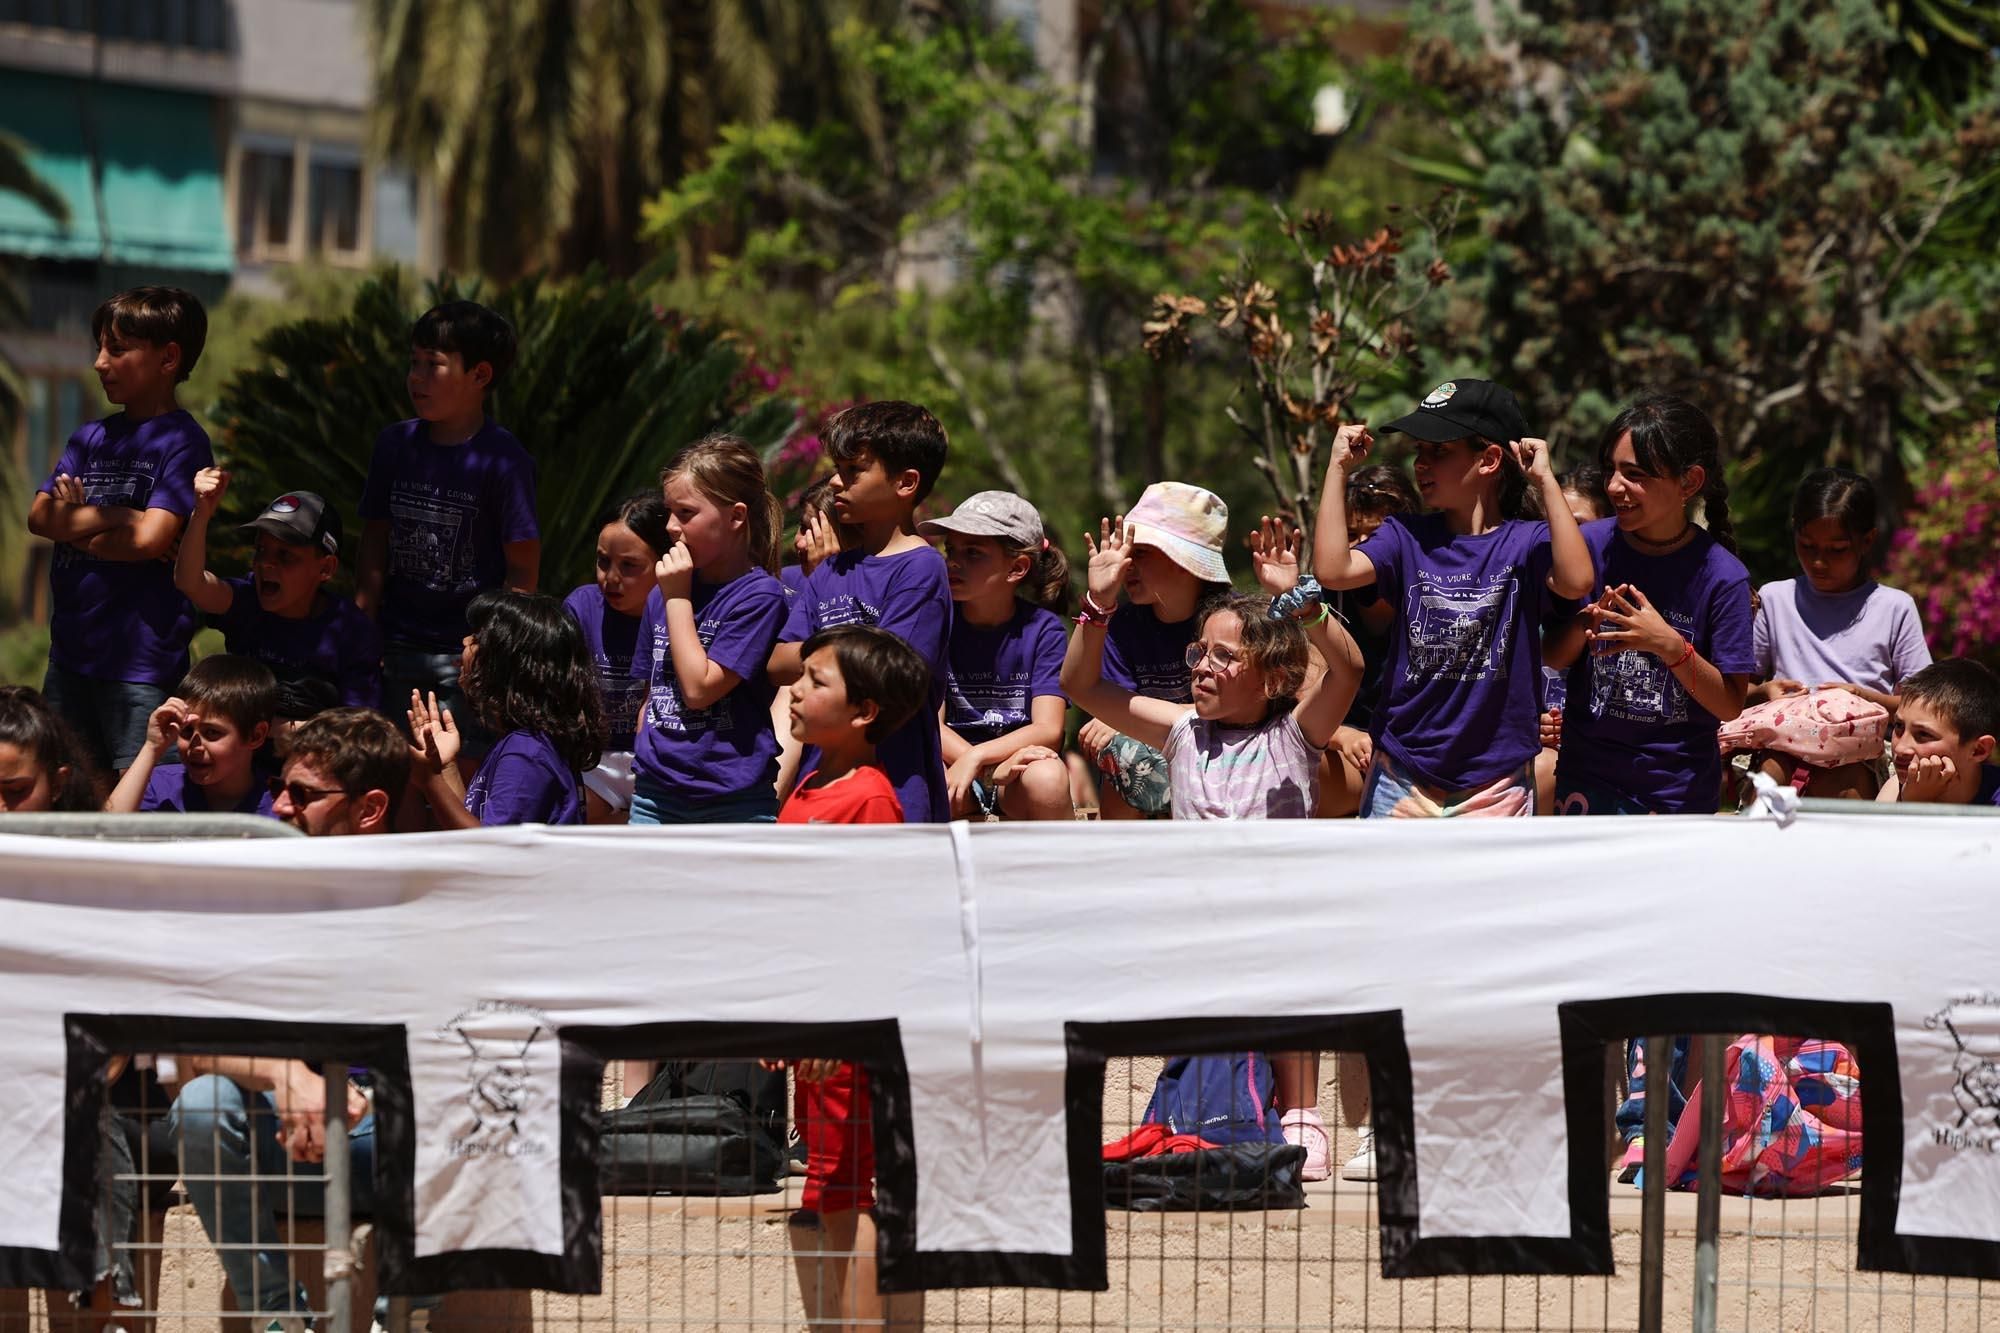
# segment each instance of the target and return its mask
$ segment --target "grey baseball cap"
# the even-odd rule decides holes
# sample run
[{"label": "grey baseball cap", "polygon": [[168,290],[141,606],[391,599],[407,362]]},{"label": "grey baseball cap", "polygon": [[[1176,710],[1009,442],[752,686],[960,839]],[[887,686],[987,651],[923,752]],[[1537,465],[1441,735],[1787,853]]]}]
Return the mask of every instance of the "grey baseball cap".
[{"label": "grey baseball cap", "polygon": [[949,533],[993,537],[1024,549],[1038,549],[1045,540],[1044,522],[1038,511],[1021,496],[1002,490],[987,490],[968,497],[946,518],[924,521],[918,528],[922,536],[937,536]]}]

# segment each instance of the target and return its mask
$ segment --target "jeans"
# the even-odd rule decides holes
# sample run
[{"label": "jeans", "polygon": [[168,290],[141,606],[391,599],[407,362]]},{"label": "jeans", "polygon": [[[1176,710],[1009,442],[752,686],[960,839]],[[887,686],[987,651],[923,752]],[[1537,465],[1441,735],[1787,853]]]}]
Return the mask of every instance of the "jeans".
[{"label": "jeans", "polygon": [[[1629,1143],[1644,1133],[1648,1074],[1644,1062],[1644,1043],[1642,1039],[1633,1039],[1627,1042],[1627,1095],[1616,1111],[1615,1120],[1622,1141]],[[1686,1104],[1687,1068],[1690,1039],[1685,1035],[1672,1038],[1670,1064],[1667,1073],[1666,1094],[1668,1098],[1667,1123],[1670,1134]]]},{"label": "jeans", "polygon": [[[324,1215],[324,1181],[318,1163],[291,1162],[277,1137],[279,1118],[271,1094],[247,1091],[230,1079],[206,1074],[184,1085],[170,1110],[167,1122],[179,1147],[181,1172],[192,1202],[219,1259],[240,1311],[264,1313],[297,1313],[309,1308],[305,1290],[292,1274],[279,1225],[280,1214]],[[373,1212],[375,1133],[372,1112],[349,1129],[352,1213],[362,1217]],[[419,1297],[412,1302],[416,1308],[434,1308],[438,1297]],[[228,1180],[254,1172],[272,1181]]]},{"label": "jeans", "polygon": [[479,724],[460,686],[458,652],[439,652],[404,643],[388,643],[383,650],[383,711],[401,726],[407,718],[413,689],[427,697],[435,692],[441,709],[450,709],[462,738],[462,753],[470,758],[484,758],[498,738]]},{"label": "jeans", "polygon": [[150,683],[103,680],[90,677],[50,663],[41,691],[52,707],[67,721],[97,766],[109,775],[129,767],[144,744],[148,720],[153,711],[171,695],[167,687]]},{"label": "jeans", "polygon": [[630,825],[674,825],[711,823],[775,822],[778,806],[774,790],[767,787],[711,799],[697,800],[686,798],[673,789],[641,775],[636,777],[628,817]]}]

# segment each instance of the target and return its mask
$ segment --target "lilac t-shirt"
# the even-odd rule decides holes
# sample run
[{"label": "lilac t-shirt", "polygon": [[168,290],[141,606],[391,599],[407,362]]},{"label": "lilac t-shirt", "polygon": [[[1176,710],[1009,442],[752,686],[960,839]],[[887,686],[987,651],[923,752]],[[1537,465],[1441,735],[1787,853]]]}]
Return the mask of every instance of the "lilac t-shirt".
[{"label": "lilac t-shirt", "polygon": [[1177,622],[1161,622],[1152,607],[1124,603],[1115,610],[1107,626],[1100,677],[1139,696],[1174,703],[1192,703],[1192,674],[1185,661],[1186,648],[1199,636],[1198,614]]},{"label": "lilac t-shirt", "polygon": [[[98,680],[151,683],[172,688],[188,669],[187,646],[197,626],[195,609],[175,586],[171,561],[105,561],[65,544],[55,546],[51,564],[50,663]],[[208,437],[186,411],[175,410],[134,424],[122,413],[84,424],[74,432],[40,491],[54,494],[56,476],[67,474],[79,479],[88,505],[165,510],[186,518],[194,509],[193,477],[214,463]]]},{"label": "lilac t-shirt", "polygon": [[490,420],[472,438],[455,445],[437,445],[428,438],[428,423],[418,419],[392,425],[378,435],[361,504],[363,519],[389,521],[391,534],[380,621],[385,640],[439,652],[457,651],[466,632],[464,610],[477,593],[502,586],[506,574],[505,544],[538,538],[535,465],[514,435]]},{"label": "lilac t-shirt", "polygon": [[647,693],[647,671],[635,668],[635,657],[644,619],[623,614],[608,605],[599,586],[593,582],[574,589],[563,603],[579,623],[596,672],[607,733],[606,751],[627,752],[633,751],[638,717]]},{"label": "lilac t-shirt", "polygon": [[[1722,766],[1717,740],[1720,721],[1691,698],[1665,661],[1647,652],[1629,651],[1598,657],[1586,651],[1570,669],[1558,777],[1580,779],[1615,791],[1657,813],[1713,813],[1718,809]],[[1597,574],[1593,600],[1609,586],[1629,583],[1639,589],[1671,626],[1723,675],[1753,673],[1749,574],[1743,564],[1704,531],[1697,530],[1685,547],[1665,555],[1642,554],[1620,536],[1615,518],[1581,525]]]},{"label": "lilac t-shirt", "polygon": [[583,803],[577,774],[569,769],[546,735],[518,729],[503,736],[486,756],[467,789],[463,804],[485,826],[537,823],[556,825],[583,823]]},{"label": "lilac t-shirt", "polygon": [[635,746],[635,773],[689,800],[709,800],[754,792],[775,797],[778,745],[770,714],[776,691],[767,674],[767,663],[787,617],[788,601],[782,585],[765,569],[755,568],[719,587],[696,579],[690,598],[700,639],[711,662],[739,676],[739,685],[705,709],[686,708],[671,657],[664,598],[657,588],[649,595],[633,670],[651,689]]},{"label": "lilac t-shirt", "polygon": [[381,641],[378,627],[348,599],[321,592],[310,615],[296,620],[267,613],[258,601],[253,580],[244,578],[224,581],[233,596],[229,608],[213,619],[224,634],[227,652],[251,657],[265,664],[282,684],[312,677],[332,683],[344,706],[376,708],[381,704]]},{"label": "lilac t-shirt", "polygon": [[1067,646],[1062,620],[1047,609],[1017,599],[1013,617],[1003,625],[981,626],[956,616],[949,637],[945,722],[967,743],[977,745],[1024,726],[1031,720],[1032,699],[1047,696],[1063,698],[1058,677]]},{"label": "lilac t-shirt", "polygon": [[[933,548],[925,546],[887,557],[852,551],[838,553],[819,564],[807,578],[803,592],[792,599],[781,642],[800,642],[820,629],[851,624],[874,625],[898,635],[915,650],[931,670],[931,688],[927,706],[877,745],[877,763],[894,783],[907,823],[948,822],[949,812],[938,720],[947,670],[947,647],[953,616],[944,558]],[[800,772],[810,772],[817,765],[817,751],[809,746],[801,761]]]},{"label": "lilac t-shirt", "polygon": [[1909,594],[1868,581],[1848,592],[1829,596],[1815,591],[1807,579],[1793,578],[1763,585],[1754,627],[1755,670],[1759,676],[1798,680],[1810,688],[1829,683],[1851,683],[1893,694],[1908,677],[1932,662],[1915,602]]},{"label": "lilac t-shirt", "polygon": [[1385,661],[1382,694],[1374,715],[1376,741],[1425,784],[1453,791],[1479,785],[1519,769],[1537,754],[1541,664],[1540,626],[1550,599],[1546,584],[1553,560],[1547,523],[1510,520],[1480,535],[1453,535],[1443,514],[1389,516],[1363,549],[1376,570],[1378,593],[1398,610]]},{"label": "lilac t-shirt", "polygon": [[260,763],[253,766],[253,784],[243,798],[227,810],[217,811],[210,805],[205,788],[189,780],[185,767],[180,764],[157,765],[150,775],[139,804],[140,812],[221,813],[241,813],[273,817],[274,796],[269,789],[269,778],[273,771]]},{"label": "lilac t-shirt", "polygon": [[1318,804],[1321,751],[1311,747],[1290,709],[1280,715],[1256,727],[1227,726],[1186,713],[1171,728],[1164,748],[1173,798],[1172,815],[1175,820],[1310,818]]}]

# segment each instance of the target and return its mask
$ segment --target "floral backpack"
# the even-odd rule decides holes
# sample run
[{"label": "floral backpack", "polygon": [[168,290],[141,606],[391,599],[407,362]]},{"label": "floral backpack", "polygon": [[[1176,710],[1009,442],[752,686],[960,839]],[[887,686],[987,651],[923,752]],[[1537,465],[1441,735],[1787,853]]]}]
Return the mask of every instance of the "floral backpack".
[{"label": "floral backpack", "polygon": [[1821,689],[1748,707],[1737,718],[1722,725],[1717,740],[1723,753],[1748,750],[1776,750],[1815,767],[1834,767],[1881,757],[1890,721],[1886,709],[1845,689]]}]

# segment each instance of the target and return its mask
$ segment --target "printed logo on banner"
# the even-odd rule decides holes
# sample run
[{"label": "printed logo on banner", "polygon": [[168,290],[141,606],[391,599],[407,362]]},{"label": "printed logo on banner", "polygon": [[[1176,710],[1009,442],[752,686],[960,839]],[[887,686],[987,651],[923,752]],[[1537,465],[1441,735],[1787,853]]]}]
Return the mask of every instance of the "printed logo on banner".
[{"label": "printed logo on banner", "polygon": [[547,1139],[524,1132],[521,1121],[538,1098],[553,1094],[547,1083],[555,1075],[552,1063],[534,1058],[555,1049],[553,1043],[543,1040],[555,1031],[549,1016],[534,1008],[505,1001],[483,1000],[437,1029],[440,1039],[462,1043],[468,1054],[465,1100],[471,1119],[451,1138],[450,1151],[454,1158],[494,1156],[518,1157],[546,1155],[553,1150]]},{"label": "printed logo on banner", "polygon": [[1955,995],[1946,1006],[1925,1018],[1925,1028],[1945,1031],[1955,1043],[1953,1095],[1958,1114],[1949,1124],[1932,1124],[1932,1141],[1955,1150],[2000,1152],[2000,993],[1981,991]]}]

